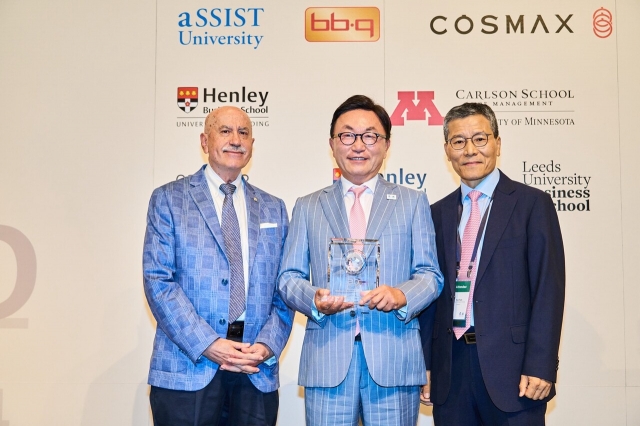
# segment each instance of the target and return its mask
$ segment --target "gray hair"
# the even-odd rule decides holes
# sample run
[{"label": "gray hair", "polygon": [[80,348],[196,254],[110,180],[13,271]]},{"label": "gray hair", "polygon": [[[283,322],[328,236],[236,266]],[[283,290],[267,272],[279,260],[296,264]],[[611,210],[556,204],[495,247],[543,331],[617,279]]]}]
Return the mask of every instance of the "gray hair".
[{"label": "gray hair", "polygon": [[494,138],[498,138],[499,134],[497,120],[493,111],[488,105],[480,103],[465,103],[461,105],[456,106],[449,110],[444,119],[443,129],[445,141],[447,140],[449,132],[449,122],[453,120],[460,119],[475,115],[483,115],[489,122]]}]

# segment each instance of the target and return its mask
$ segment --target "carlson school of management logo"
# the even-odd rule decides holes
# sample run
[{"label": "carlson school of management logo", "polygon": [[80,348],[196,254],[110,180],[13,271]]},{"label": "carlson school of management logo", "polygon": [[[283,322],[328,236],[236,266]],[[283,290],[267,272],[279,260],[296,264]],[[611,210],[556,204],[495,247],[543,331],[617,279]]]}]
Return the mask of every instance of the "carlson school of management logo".
[{"label": "carlson school of management logo", "polygon": [[189,113],[197,107],[198,103],[198,87],[178,87],[177,92],[177,103],[179,108],[184,112]]}]

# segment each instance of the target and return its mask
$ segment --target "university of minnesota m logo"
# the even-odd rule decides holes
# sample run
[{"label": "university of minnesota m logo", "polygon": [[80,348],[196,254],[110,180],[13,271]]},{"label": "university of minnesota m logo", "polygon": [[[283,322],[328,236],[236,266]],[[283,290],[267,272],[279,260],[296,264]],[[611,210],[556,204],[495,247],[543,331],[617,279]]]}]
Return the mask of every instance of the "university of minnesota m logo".
[{"label": "university of minnesota m logo", "polygon": [[[434,103],[434,91],[398,91],[398,97],[399,103],[393,112],[390,117],[392,125],[397,126],[403,126],[406,118],[406,120],[427,120],[427,111],[429,115],[428,120],[428,125],[435,126],[443,124],[443,118]],[[413,101],[418,100],[417,104]]]}]

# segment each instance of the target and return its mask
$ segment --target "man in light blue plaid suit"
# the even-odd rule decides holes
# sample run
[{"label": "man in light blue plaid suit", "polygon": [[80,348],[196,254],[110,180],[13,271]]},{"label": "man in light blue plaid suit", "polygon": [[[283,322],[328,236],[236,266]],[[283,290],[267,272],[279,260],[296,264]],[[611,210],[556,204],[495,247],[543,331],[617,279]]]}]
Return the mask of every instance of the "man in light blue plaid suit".
[{"label": "man in light blue plaid suit", "polygon": [[[419,408],[419,387],[427,381],[417,317],[422,310],[437,298],[443,288],[443,279],[438,267],[432,219],[426,194],[388,182],[378,175],[390,144],[391,121],[385,110],[367,97],[358,95],[348,99],[335,111],[331,125],[329,143],[342,175],[333,185],[299,199],[294,208],[290,232],[286,240],[278,284],[278,290],[288,305],[308,317],[300,363],[299,384],[305,387],[306,423],[313,426],[357,425],[360,418],[365,426],[415,426]],[[329,239],[351,237],[353,217],[361,217],[366,224],[366,238],[380,240],[380,286],[362,294],[358,303],[349,303],[341,296],[331,295],[327,277]],[[362,206],[360,216],[353,213]]]},{"label": "man in light blue plaid suit", "polygon": [[283,201],[251,185],[243,179],[241,171],[251,157],[253,142],[251,123],[248,116],[237,107],[222,107],[207,116],[200,143],[210,162],[194,174],[156,189],[151,198],[148,214],[143,259],[145,293],[157,325],[149,376],[151,406],[155,425],[218,425],[222,418],[228,426],[242,425],[273,426],[276,422],[278,406],[278,360],[290,334],[294,314],[276,292],[276,281],[282,249],[288,228],[288,215]]}]

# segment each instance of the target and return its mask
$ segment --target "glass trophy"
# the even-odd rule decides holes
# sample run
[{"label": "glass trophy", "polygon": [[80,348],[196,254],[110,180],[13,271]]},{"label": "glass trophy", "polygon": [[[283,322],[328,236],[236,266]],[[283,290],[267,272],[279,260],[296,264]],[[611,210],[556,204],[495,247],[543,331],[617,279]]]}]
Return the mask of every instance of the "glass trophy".
[{"label": "glass trophy", "polygon": [[361,291],[369,291],[379,286],[380,245],[378,240],[368,239],[332,238],[329,246],[328,257],[328,278],[331,295],[344,297],[345,302],[357,303],[361,298]]}]

